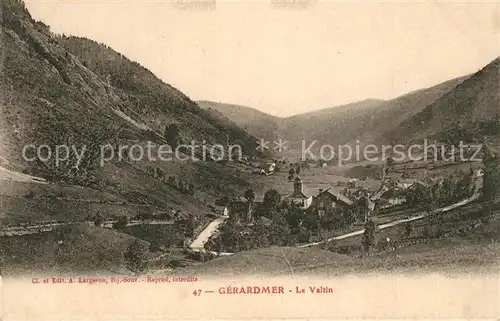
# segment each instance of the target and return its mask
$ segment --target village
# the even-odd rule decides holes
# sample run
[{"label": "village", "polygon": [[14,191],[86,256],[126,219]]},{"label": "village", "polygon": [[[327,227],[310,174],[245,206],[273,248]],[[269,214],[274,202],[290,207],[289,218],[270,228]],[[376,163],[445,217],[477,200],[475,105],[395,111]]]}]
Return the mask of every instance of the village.
[{"label": "village", "polygon": [[438,209],[476,196],[480,193],[484,171],[482,162],[450,162],[439,159],[415,161],[395,162],[389,157],[384,163],[374,164],[353,163],[343,167],[335,166],[320,160],[290,163],[283,159],[252,164],[251,171],[261,176],[260,180],[266,186],[273,186],[260,195],[251,189],[236,197],[225,196],[216,201],[217,212],[221,214],[221,218],[207,230],[202,239],[192,243],[191,249],[216,253],[235,252],[270,246],[299,246],[313,242],[325,242],[333,237],[365,228],[370,225],[376,226],[400,219],[408,219],[424,213],[430,214]]}]

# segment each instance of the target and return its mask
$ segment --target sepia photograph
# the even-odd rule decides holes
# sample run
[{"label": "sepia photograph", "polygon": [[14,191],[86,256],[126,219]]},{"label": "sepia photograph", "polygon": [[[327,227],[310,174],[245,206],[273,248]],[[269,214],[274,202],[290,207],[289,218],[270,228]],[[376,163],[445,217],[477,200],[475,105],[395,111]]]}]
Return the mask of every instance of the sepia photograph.
[{"label": "sepia photograph", "polygon": [[341,319],[498,319],[500,309],[500,2],[264,0],[256,1],[187,0],[2,0],[0,7],[0,320],[71,320],[264,319],[302,318]]}]

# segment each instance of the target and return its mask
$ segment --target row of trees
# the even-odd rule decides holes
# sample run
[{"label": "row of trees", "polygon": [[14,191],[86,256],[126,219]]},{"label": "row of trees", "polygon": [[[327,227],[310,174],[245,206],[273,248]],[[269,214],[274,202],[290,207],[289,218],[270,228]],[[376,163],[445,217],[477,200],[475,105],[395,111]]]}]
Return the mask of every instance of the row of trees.
[{"label": "row of trees", "polygon": [[181,179],[177,179],[173,176],[169,176],[167,182],[169,185],[177,189],[184,194],[193,195],[195,190],[194,186],[191,182],[187,182]]},{"label": "row of trees", "polygon": [[[326,235],[328,231],[345,228],[352,225],[356,220],[354,211],[337,208],[333,211],[321,216],[313,212],[305,211],[293,204],[281,201],[281,196],[275,189],[271,189],[266,192],[262,204],[254,212],[256,218],[252,227],[245,226],[236,219],[230,219],[221,226],[218,234],[207,242],[206,248],[213,251],[226,252],[234,252],[269,246],[288,246],[300,243],[310,242],[311,237],[315,236],[321,238]],[[246,190],[245,197],[252,202],[255,198],[255,193],[251,190]]]},{"label": "row of trees", "polygon": [[173,176],[166,177],[166,173],[160,168],[154,168],[148,165],[147,170],[148,174],[161,181],[166,182],[170,186],[176,189],[185,194],[194,195],[195,188],[193,184],[184,180],[180,178],[177,178]]},{"label": "row of trees", "polygon": [[472,173],[463,175],[463,177],[456,179],[449,177],[445,178],[442,182],[438,182],[429,185],[418,183],[412,186],[408,191],[406,195],[406,203],[412,207],[426,209],[430,210],[449,205],[461,200],[472,196],[474,192],[474,183]]},{"label": "row of trees", "polygon": [[251,229],[246,228],[241,224],[232,220],[228,220],[220,227],[218,235],[210,239],[205,245],[208,250],[220,252],[236,252],[248,250],[256,248],[268,247],[273,245],[278,246],[290,246],[302,242],[308,242],[310,235],[310,231],[306,228],[302,226],[297,226],[293,228],[289,225],[284,216],[280,215],[275,215],[272,220],[264,217],[259,217],[255,222]]},{"label": "row of trees", "polygon": [[498,159],[486,152],[483,161],[484,166],[485,164],[483,179],[482,200],[488,202],[492,202],[500,197],[500,160],[496,160]]}]

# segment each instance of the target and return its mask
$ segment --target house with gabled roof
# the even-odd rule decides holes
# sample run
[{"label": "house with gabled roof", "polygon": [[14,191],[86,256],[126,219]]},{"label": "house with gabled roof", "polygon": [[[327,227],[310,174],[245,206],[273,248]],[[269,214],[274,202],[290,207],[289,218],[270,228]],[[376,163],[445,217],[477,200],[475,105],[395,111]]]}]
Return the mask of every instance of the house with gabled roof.
[{"label": "house with gabled roof", "polygon": [[311,211],[317,213],[320,217],[326,214],[331,213],[338,209],[342,211],[350,209],[354,202],[346,196],[341,193],[330,188],[326,190],[320,189],[318,195],[313,198],[311,206]]}]

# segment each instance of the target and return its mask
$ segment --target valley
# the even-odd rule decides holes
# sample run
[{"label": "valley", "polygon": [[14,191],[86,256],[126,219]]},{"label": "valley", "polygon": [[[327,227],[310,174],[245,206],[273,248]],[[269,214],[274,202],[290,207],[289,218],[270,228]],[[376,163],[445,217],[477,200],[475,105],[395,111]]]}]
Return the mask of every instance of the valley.
[{"label": "valley", "polygon": [[[3,4],[2,90],[4,94],[0,114],[0,267],[2,275],[77,274],[127,276],[165,273],[214,274],[291,274],[324,273],[331,275],[385,271],[443,271],[457,267],[465,271],[479,269],[489,271],[498,263],[498,215],[500,195],[500,121],[499,58],[489,61],[476,72],[390,99],[365,98],[345,105],[325,108],[287,117],[276,117],[251,107],[205,100],[195,101],[142,66],[106,45],[86,38],[54,33],[47,24],[33,19],[22,0],[8,0]],[[318,142],[311,151],[315,156],[336,146],[383,147],[374,152],[344,158],[338,154],[328,157],[302,157],[301,142]],[[435,153],[425,150],[399,159],[392,148],[384,155],[383,146],[420,144],[424,140],[434,143]],[[482,147],[477,160],[459,159],[455,149],[463,143]],[[49,157],[64,145],[87,151],[80,158],[70,153],[62,160]],[[34,147],[26,158],[26,146],[46,146],[46,155],[36,155]],[[281,139],[287,143],[277,149],[261,147],[261,138],[271,145]],[[210,158],[202,157],[195,145],[209,150]],[[166,150],[171,152],[167,160],[157,156]],[[235,159],[230,146],[239,148]]]}]

